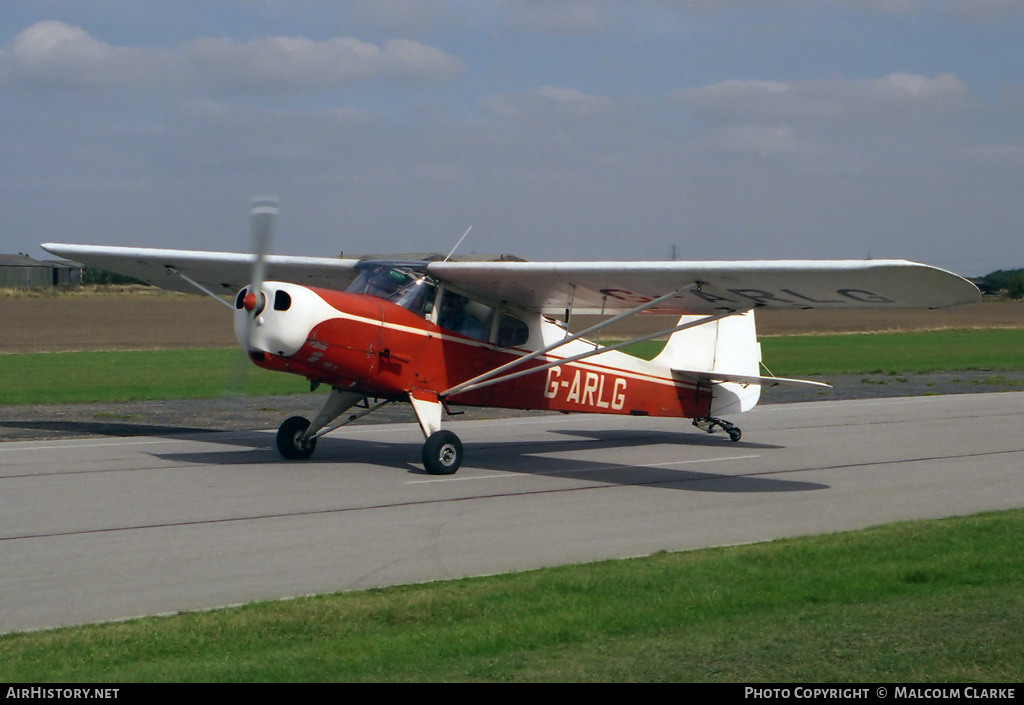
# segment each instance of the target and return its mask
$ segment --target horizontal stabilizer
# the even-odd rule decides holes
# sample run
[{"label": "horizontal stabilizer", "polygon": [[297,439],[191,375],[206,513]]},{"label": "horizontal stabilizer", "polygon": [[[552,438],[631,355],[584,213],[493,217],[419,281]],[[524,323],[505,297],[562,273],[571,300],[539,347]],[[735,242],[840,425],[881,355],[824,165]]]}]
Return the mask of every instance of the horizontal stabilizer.
[{"label": "horizontal stabilizer", "polygon": [[807,386],[831,389],[831,385],[815,381],[776,377],[769,377],[753,375],[733,374],[718,371],[710,372],[706,371],[671,369],[672,374],[688,377],[698,381],[716,383],[714,384],[729,382],[745,385],[776,386],[780,385],[791,386]]}]

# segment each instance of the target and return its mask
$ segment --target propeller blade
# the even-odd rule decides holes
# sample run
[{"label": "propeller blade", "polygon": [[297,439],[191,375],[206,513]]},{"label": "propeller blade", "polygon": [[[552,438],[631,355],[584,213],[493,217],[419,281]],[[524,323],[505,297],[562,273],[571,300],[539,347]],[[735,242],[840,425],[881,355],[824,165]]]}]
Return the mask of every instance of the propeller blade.
[{"label": "propeller blade", "polygon": [[250,216],[250,229],[252,241],[252,250],[256,257],[253,270],[252,281],[262,283],[265,277],[266,267],[265,259],[275,233],[277,220],[279,212],[279,201],[274,197],[253,198]]},{"label": "propeller blade", "polygon": [[266,306],[266,297],[262,291],[262,287],[266,274],[266,257],[275,233],[280,204],[275,196],[263,196],[252,199],[250,215],[250,230],[254,260],[252,274],[250,278],[250,290],[245,301],[245,307],[248,312],[245,340],[247,350],[251,350],[253,332],[256,325],[256,320]]}]

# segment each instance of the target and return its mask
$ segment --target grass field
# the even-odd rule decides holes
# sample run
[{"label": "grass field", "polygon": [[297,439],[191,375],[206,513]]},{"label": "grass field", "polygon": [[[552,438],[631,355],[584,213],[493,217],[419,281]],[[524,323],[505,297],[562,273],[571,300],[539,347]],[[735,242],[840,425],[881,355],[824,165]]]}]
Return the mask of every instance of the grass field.
[{"label": "grass field", "polygon": [[786,376],[797,374],[820,374],[909,372],[914,373],[957,370],[1024,370],[1024,329],[992,329],[988,330],[953,330],[847,335],[773,337],[761,339],[763,358],[775,374]]},{"label": "grass field", "polygon": [[270,395],[308,392],[310,384],[300,377],[262,370],[243,357],[238,349],[122,351],[8,354],[0,356],[0,404],[39,404],[203,398],[216,397],[229,394]]},{"label": "grass field", "polygon": [[[949,330],[884,333],[778,336],[760,338],[764,364],[775,374],[781,376],[884,373],[895,372],[917,373],[960,370],[1024,370],[1024,329],[987,329],[983,330]],[[665,344],[661,341],[650,341],[628,349],[632,354],[649,359],[658,353]]]},{"label": "grass field", "polygon": [[[308,392],[308,384],[300,377],[263,371],[241,358],[237,349],[205,349],[201,350],[171,350],[8,354],[0,356],[0,404],[37,404],[216,397],[229,393],[268,395]],[[764,361],[773,374],[782,376],[819,375],[850,373],[926,372],[940,370],[1024,370],[1024,329],[993,329],[775,337],[761,339]],[[631,353],[648,358],[656,354],[665,343],[654,341],[632,347]]]},{"label": "grass field", "polygon": [[1024,667],[1024,510],[937,521],[902,523],[855,532],[470,579],[259,604],[221,610],[0,637],[0,682],[265,681],[684,681],[757,682],[1021,682]]}]

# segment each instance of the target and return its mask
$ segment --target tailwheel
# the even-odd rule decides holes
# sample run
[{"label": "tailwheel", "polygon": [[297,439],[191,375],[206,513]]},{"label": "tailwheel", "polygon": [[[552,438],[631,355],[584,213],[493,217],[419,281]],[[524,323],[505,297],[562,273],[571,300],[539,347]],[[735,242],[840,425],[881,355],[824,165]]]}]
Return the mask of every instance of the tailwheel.
[{"label": "tailwheel", "polygon": [[463,458],[463,448],[460,440],[456,434],[445,430],[441,430],[431,434],[423,445],[422,458],[424,467],[429,474],[438,475],[454,474],[460,468]]},{"label": "tailwheel", "polygon": [[302,439],[310,424],[308,420],[302,417],[296,416],[286,419],[280,426],[276,437],[278,450],[284,458],[292,460],[301,460],[308,459],[314,452],[316,445],[316,438]]},{"label": "tailwheel", "polygon": [[720,428],[727,433],[732,442],[738,442],[742,436],[741,429],[727,421],[712,417],[703,417],[705,418],[694,419],[692,423],[696,427],[709,433],[713,433],[716,426]]}]

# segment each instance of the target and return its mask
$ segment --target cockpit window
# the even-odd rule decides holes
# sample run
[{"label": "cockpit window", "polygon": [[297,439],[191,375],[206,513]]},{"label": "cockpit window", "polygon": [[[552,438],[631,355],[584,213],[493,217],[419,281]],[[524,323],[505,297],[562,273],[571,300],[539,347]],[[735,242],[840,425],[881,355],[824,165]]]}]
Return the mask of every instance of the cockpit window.
[{"label": "cockpit window", "polygon": [[420,315],[425,316],[431,312],[436,294],[436,284],[422,271],[413,266],[401,266],[371,263],[363,266],[360,274],[347,290],[350,293],[366,293],[387,300]]}]

